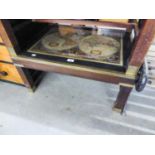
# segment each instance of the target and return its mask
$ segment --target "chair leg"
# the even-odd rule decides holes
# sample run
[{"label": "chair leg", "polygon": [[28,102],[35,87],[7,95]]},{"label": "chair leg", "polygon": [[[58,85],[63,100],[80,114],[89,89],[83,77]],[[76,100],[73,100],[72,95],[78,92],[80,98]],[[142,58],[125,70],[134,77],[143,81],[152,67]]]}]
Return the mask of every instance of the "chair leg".
[{"label": "chair leg", "polygon": [[116,100],[114,105],[113,110],[118,111],[118,112],[123,113],[124,108],[126,104],[128,98],[133,88],[133,86],[121,85],[120,84],[120,89]]}]

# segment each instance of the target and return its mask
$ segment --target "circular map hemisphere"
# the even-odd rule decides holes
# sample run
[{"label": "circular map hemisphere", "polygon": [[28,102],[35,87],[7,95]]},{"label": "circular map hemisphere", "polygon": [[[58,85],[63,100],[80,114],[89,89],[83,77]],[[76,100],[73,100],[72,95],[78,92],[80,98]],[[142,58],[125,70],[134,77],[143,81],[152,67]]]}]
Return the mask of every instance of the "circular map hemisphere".
[{"label": "circular map hemisphere", "polygon": [[120,44],[117,40],[110,37],[97,35],[91,35],[89,36],[88,36],[82,39],[79,45],[80,50],[91,57],[101,57],[106,58],[111,56],[116,53],[120,50]]},{"label": "circular map hemisphere", "polygon": [[71,49],[77,46],[78,46],[77,40],[76,40],[75,36],[71,35],[67,36],[69,35],[65,36],[61,36],[57,33],[53,33],[55,34],[50,34],[46,36],[42,39],[42,43],[45,48],[56,52],[56,51],[60,51],[67,50]]}]

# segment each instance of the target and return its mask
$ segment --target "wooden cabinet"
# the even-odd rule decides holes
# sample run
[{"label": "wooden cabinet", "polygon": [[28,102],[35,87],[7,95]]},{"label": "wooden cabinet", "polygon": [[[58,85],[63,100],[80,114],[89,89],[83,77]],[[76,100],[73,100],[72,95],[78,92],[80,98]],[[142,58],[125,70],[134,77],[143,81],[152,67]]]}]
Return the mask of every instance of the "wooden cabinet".
[{"label": "wooden cabinet", "polygon": [[24,84],[24,81],[22,79],[15,66],[11,64],[4,63],[0,63],[0,79],[2,80],[6,80],[12,82],[14,82],[20,84]]}]

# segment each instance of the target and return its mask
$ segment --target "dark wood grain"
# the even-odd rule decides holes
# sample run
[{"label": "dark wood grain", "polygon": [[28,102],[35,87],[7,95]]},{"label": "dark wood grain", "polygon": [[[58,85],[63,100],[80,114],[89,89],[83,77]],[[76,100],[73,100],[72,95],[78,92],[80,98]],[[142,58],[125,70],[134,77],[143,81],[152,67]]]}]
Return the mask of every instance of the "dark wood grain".
[{"label": "dark wood grain", "polygon": [[114,105],[113,109],[122,113],[124,109],[127,102],[127,100],[132,90],[132,87],[130,87],[120,86],[120,89],[116,100]]},{"label": "dark wood grain", "polygon": [[151,44],[154,38],[155,34],[155,20],[145,20],[143,25],[142,26],[142,27],[138,36],[136,39],[132,52],[129,62],[129,65],[135,66],[139,66],[139,67],[143,64],[145,56],[146,55]]}]

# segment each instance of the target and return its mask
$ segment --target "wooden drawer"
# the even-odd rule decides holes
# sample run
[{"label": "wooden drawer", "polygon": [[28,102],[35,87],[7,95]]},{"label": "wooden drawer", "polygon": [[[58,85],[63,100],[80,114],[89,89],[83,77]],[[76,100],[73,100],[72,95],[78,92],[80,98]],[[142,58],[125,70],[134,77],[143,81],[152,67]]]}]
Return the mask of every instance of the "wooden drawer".
[{"label": "wooden drawer", "polygon": [[11,57],[10,57],[8,49],[4,46],[2,45],[0,45],[0,61],[3,61],[12,62]]},{"label": "wooden drawer", "polygon": [[3,41],[0,35],[0,43],[3,43]]},{"label": "wooden drawer", "polygon": [[1,63],[0,64],[0,79],[9,81],[14,82],[20,84],[24,84],[24,83],[19,74],[15,66],[11,64]]}]

